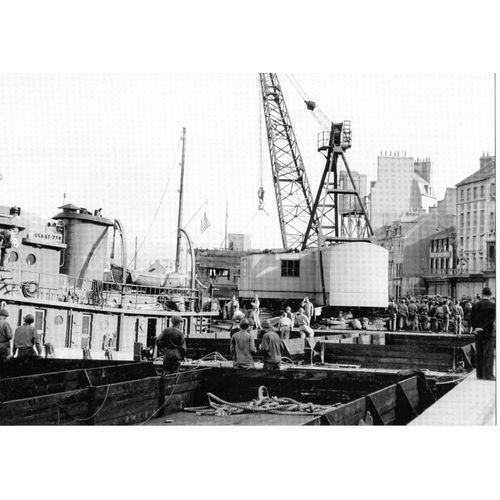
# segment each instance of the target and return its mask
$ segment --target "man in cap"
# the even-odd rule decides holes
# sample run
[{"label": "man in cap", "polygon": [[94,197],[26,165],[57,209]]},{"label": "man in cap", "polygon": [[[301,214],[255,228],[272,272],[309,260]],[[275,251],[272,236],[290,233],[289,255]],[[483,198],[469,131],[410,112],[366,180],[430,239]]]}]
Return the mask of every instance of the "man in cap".
[{"label": "man in cap", "polygon": [[491,300],[491,288],[485,287],[482,292],[483,298],[479,301],[473,304],[471,315],[471,326],[475,329],[476,339],[476,364],[477,378],[487,380],[496,380],[493,373],[494,361],[494,352],[495,336],[494,327],[496,315],[495,305]]},{"label": "man in cap", "polygon": [[253,336],[248,330],[250,325],[248,319],[243,319],[240,321],[239,330],[231,338],[230,349],[233,359],[233,366],[237,368],[243,368],[247,369],[254,368],[254,363],[252,355],[256,353],[255,342]]},{"label": "man in cap", "polygon": [[264,332],[260,346],[260,349],[263,354],[263,368],[266,370],[279,370],[281,361],[282,349],[282,343],[281,339],[272,326],[269,320],[262,321],[262,328]]},{"label": "man in cap", "polygon": [[36,329],[33,325],[34,321],[34,316],[31,314],[27,314],[24,318],[24,322],[22,326],[17,327],[14,333],[14,351],[18,350],[17,358],[27,357],[39,357],[42,353],[40,339]]},{"label": "man in cap", "polygon": [[6,361],[11,355],[11,341],[13,337],[12,330],[7,318],[9,315],[8,311],[3,307],[0,311],[0,363]]},{"label": "man in cap", "polygon": [[182,360],[184,359],[186,352],[186,344],[184,335],[181,328],[182,318],[179,316],[173,316],[171,319],[171,326],[163,330],[156,342],[159,349],[164,351],[164,356],[163,367],[165,372],[170,374],[179,372]]},{"label": "man in cap", "polygon": [[307,333],[307,337],[314,337],[314,330],[310,327],[310,323],[309,319],[306,315],[303,308],[301,307],[296,317],[296,322],[299,327],[299,331],[301,338],[305,338]]}]

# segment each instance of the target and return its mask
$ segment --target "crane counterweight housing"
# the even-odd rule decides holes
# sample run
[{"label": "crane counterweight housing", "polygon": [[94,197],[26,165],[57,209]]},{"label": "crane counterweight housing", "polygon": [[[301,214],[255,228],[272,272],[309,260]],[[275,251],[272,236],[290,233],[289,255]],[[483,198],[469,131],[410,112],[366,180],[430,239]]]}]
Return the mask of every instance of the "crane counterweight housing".
[{"label": "crane counterweight housing", "polygon": [[[388,289],[387,283],[388,269],[388,250],[380,246],[369,242],[347,242],[321,248],[308,249],[298,252],[275,251],[252,253],[242,258],[239,294],[240,298],[249,298],[256,294],[264,301],[279,298],[283,300],[302,300],[306,295],[317,305],[329,306],[346,309],[355,308],[383,308],[387,307]],[[321,258],[324,279],[321,278]]]}]

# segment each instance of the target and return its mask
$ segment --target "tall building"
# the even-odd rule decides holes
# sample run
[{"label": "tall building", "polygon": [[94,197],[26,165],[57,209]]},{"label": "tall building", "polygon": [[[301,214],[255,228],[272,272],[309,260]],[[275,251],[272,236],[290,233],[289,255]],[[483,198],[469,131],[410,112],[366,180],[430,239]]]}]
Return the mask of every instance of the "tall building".
[{"label": "tall building", "polygon": [[480,169],[457,184],[457,201],[456,205],[457,223],[457,296],[467,295],[472,296],[480,292],[483,285],[495,289],[495,257],[496,235],[495,221],[496,207],[495,184],[496,160],[494,156],[484,155],[480,159]]},{"label": "tall building", "polygon": [[[406,214],[390,224],[385,225],[375,230],[376,241],[389,250],[389,295],[397,297],[408,294],[413,295],[426,295],[429,287],[426,276],[437,274],[429,270],[432,261],[432,269],[451,269],[453,262],[452,256],[442,252],[449,252],[450,240],[446,241],[446,251],[443,247],[444,243],[440,242],[439,246],[435,248],[433,241],[439,238],[444,239],[442,232],[454,226],[455,222],[455,214],[446,209],[454,198],[455,190],[450,188],[445,199],[439,202],[437,207],[432,207],[428,213],[412,214]],[[441,253],[432,256],[430,260],[430,249]],[[437,262],[436,257],[443,257],[442,261]]]},{"label": "tall building", "polygon": [[[354,185],[354,189],[356,189],[366,209],[366,199],[368,195],[368,185],[367,176],[352,170],[351,174]],[[361,209],[358,199],[352,195],[339,195],[339,209],[340,213],[344,213],[359,212]],[[344,189],[352,189],[352,184],[346,171],[342,169],[339,173],[339,188]]]},{"label": "tall building", "polygon": [[395,153],[391,153],[378,156],[377,182],[371,184],[370,203],[371,226],[376,229],[397,220],[402,216],[409,213],[419,214],[425,212],[437,202],[432,190],[432,166],[429,158],[422,160]]}]

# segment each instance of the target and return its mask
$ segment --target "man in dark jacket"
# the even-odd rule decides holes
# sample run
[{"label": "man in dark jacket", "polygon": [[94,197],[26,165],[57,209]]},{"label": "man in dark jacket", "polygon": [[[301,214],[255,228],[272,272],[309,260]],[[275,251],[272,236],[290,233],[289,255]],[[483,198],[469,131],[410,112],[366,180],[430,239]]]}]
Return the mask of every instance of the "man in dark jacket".
[{"label": "man in dark jacket", "polygon": [[255,342],[252,335],[248,330],[249,326],[249,320],[243,319],[240,323],[240,328],[231,338],[230,345],[230,349],[233,359],[233,366],[236,368],[243,368],[247,369],[254,368],[253,354],[256,354]]},{"label": "man in dark jacket", "polygon": [[282,349],[282,341],[280,337],[273,328],[268,320],[263,320],[262,325],[264,331],[261,343],[260,344],[260,349],[263,354],[263,368],[266,370],[279,370],[281,361]]},{"label": "man in dark jacket", "polygon": [[494,359],[494,352],[495,336],[494,327],[496,314],[495,305],[491,300],[491,288],[485,287],[482,293],[484,297],[473,305],[471,313],[471,326],[475,329],[476,339],[476,364],[477,378],[487,380],[496,380],[493,373]]},{"label": "man in dark jacket", "polygon": [[11,340],[13,337],[12,328],[6,318],[10,315],[6,309],[2,308],[0,311],[0,363],[7,360],[11,355]]},{"label": "man in dark jacket", "polygon": [[180,369],[181,363],[185,356],[186,352],[186,344],[184,335],[181,328],[182,318],[178,316],[173,316],[171,320],[171,326],[163,330],[156,342],[159,349],[164,351],[164,356],[163,367],[165,372],[170,374],[177,373]]},{"label": "man in dark jacket", "polygon": [[36,357],[40,356],[42,352],[40,340],[37,330],[33,325],[34,321],[34,316],[31,314],[27,314],[24,318],[24,322],[22,326],[17,327],[14,333],[14,353],[17,349],[17,358],[28,357]]}]

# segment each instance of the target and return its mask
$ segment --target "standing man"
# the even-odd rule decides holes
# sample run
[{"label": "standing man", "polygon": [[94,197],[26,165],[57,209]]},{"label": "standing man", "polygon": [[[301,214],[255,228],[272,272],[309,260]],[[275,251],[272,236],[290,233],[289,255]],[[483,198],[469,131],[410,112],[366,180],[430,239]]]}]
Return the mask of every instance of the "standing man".
[{"label": "standing man", "polygon": [[106,333],[103,338],[103,343],[102,348],[105,353],[105,359],[110,360],[114,359],[113,358],[112,353],[115,347],[115,338],[113,333],[112,332],[110,333]]},{"label": "standing man", "polygon": [[305,315],[308,317],[309,321],[310,322],[314,312],[314,308],[313,304],[309,301],[308,297],[305,297],[302,302],[301,305],[304,310]]},{"label": "standing man", "polygon": [[400,330],[402,330],[406,328],[408,316],[408,308],[406,304],[406,301],[403,297],[400,301],[398,308],[398,325]]},{"label": "standing man", "polygon": [[417,331],[418,329],[418,318],[417,314],[418,310],[417,304],[415,303],[415,299],[411,298],[408,307],[408,322],[412,329],[412,331]]},{"label": "standing man", "polygon": [[280,336],[282,340],[286,340],[290,338],[290,333],[293,325],[292,323],[292,319],[288,316],[286,312],[283,312],[281,317],[279,321],[279,328]]},{"label": "standing man", "polygon": [[255,342],[252,334],[248,331],[249,325],[249,321],[246,319],[241,319],[239,329],[231,338],[230,351],[233,358],[233,366],[236,368],[243,368],[248,369],[255,367],[252,355],[256,353]]},{"label": "standing man", "polygon": [[12,246],[12,240],[11,231],[7,229],[2,229],[0,232],[0,271],[5,271],[6,269],[5,265],[8,259],[9,253]]},{"label": "standing man", "polygon": [[281,361],[282,351],[282,341],[279,335],[275,331],[268,320],[264,320],[262,324],[264,332],[260,346],[260,349],[263,354],[263,370],[279,370]]},{"label": "standing man", "polygon": [[453,312],[454,322],[454,330],[455,334],[460,335],[462,332],[462,324],[464,316],[464,312],[463,309],[457,299],[454,304],[453,307],[452,314]]},{"label": "standing man", "polygon": [[228,304],[228,318],[233,318],[235,312],[240,309],[239,302],[236,298],[236,297],[233,293],[231,301]]},{"label": "standing man", "polygon": [[496,380],[493,373],[495,336],[494,327],[496,315],[495,305],[491,300],[491,288],[485,287],[482,292],[483,299],[473,304],[471,315],[471,326],[475,329],[476,341],[476,364],[477,378],[485,380]]},{"label": "standing man", "polygon": [[314,332],[310,326],[309,318],[305,314],[304,309],[301,307],[296,317],[297,325],[299,326],[299,330],[301,338],[305,338],[307,333],[307,337],[314,337]]},{"label": "standing man", "polygon": [[391,297],[388,307],[389,319],[389,329],[392,331],[396,331],[397,319],[397,310],[398,310],[394,297]]},{"label": "standing man", "polygon": [[18,350],[17,358],[28,357],[36,357],[41,356],[42,352],[40,341],[37,331],[33,325],[34,321],[34,316],[31,314],[27,314],[24,318],[24,322],[22,326],[17,327],[14,333],[14,351]]},{"label": "standing man", "polygon": [[171,326],[163,330],[156,341],[158,348],[164,350],[164,354],[163,369],[167,374],[171,374],[179,372],[182,360],[185,358],[186,350],[186,344],[184,335],[181,327],[182,319],[180,316],[173,316],[171,319]]},{"label": "standing man", "polygon": [[252,303],[251,301],[252,309],[252,319],[254,323],[255,328],[260,329],[261,329],[260,318],[260,302],[257,294],[256,294]]},{"label": "standing man", "polygon": [[7,319],[9,315],[8,311],[3,307],[0,311],[0,363],[5,362],[11,355],[12,351],[11,346],[11,342],[13,335],[11,327]]}]

